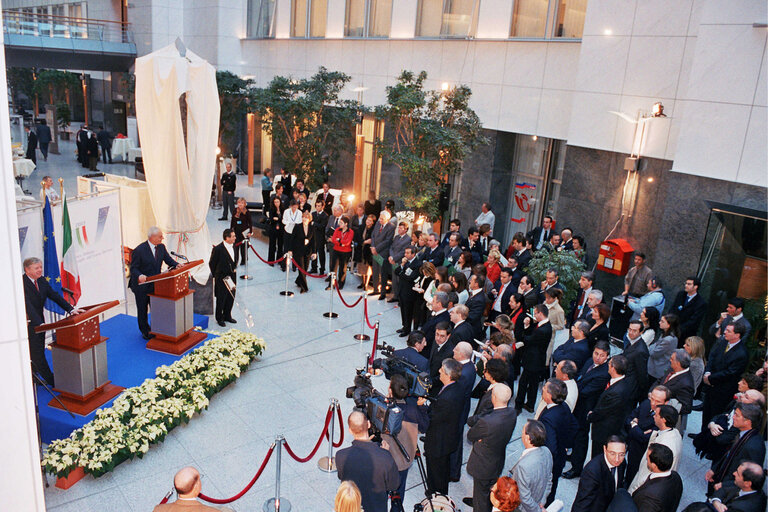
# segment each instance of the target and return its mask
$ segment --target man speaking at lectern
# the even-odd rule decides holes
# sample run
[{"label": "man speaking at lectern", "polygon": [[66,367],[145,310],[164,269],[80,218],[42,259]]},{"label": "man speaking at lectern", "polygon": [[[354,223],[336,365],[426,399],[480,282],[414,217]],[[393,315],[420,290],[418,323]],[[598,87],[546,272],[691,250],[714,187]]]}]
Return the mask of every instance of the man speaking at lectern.
[{"label": "man speaking at lectern", "polygon": [[32,257],[24,260],[23,264],[24,268],[23,282],[28,331],[30,358],[33,365],[33,370],[40,374],[50,387],[54,387],[54,376],[45,358],[45,333],[35,333],[34,328],[45,323],[44,314],[44,305],[47,299],[52,300],[62,308],[69,313],[80,313],[81,309],[74,309],[63,297],[53,290],[46,279],[42,278],[43,272],[43,264],[39,258]]},{"label": "man speaking at lectern", "polygon": [[162,230],[154,226],[148,230],[148,240],[135,247],[131,255],[129,287],[135,295],[139,329],[144,339],[148,340],[153,337],[149,331],[150,327],[148,322],[149,294],[154,292],[154,285],[150,283],[146,284],[146,279],[161,272],[163,261],[170,268],[175,268],[178,264],[168,253],[162,242],[164,237]]}]

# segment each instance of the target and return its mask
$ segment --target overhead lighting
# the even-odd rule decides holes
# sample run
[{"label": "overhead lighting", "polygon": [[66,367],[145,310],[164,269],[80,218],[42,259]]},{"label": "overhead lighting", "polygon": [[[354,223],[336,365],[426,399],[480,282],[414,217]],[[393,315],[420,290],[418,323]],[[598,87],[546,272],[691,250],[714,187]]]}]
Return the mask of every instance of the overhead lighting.
[{"label": "overhead lighting", "polygon": [[648,177],[647,180],[647,182],[651,183],[654,182],[654,178],[652,177]]},{"label": "overhead lighting", "polygon": [[369,87],[359,86],[352,89],[353,92],[363,92],[369,90]]},{"label": "overhead lighting", "polygon": [[664,107],[662,103],[658,102],[653,105],[652,110],[652,116],[655,117],[668,117],[664,113]]},{"label": "overhead lighting", "polygon": [[538,139],[537,135],[533,135],[532,138],[533,141],[537,141]]},{"label": "overhead lighting", "polygon": [[441,90],[443,91],[447,91],[449,88],[449,83],[447,82],[443,82],[441,85]]},{"label": "overhead lighting", "polygon": [[608,36],[613,35],[613,33],[612,29],[609,28],[604,30],[604,35]]}]

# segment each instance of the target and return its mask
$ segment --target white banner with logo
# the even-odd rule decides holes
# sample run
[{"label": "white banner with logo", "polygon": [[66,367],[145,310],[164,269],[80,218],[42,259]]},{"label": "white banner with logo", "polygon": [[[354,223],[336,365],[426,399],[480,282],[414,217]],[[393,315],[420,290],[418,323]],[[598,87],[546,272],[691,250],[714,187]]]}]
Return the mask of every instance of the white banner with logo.
[{"label": "white banner with logo", "polygon": [[[72,229],[73,247],[75,248],[82,295],[78,302],[78,306],[86,306],[113,300],[125,301],[125,281],[121,235],[119,192],[115,190],[83,198],[67,198],[70,220]],[[53,210],[57,249],[60,262],[63,243],[62,215],[63,209],[61,203],[57,203]]]},{"label": "white banner with logo", "polygon": [[22,262],[27,258],[32,257],[43,259],[43,243],[42,210],[39,205],[34,207],[27,207],[17,211],[19,243]]}]

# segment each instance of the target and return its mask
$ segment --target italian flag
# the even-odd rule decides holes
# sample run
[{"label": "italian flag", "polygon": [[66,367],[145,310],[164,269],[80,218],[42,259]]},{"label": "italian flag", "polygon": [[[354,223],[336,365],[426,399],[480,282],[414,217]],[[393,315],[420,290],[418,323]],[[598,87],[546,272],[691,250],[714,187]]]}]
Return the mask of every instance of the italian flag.
[{"label": "italian flag", "polygon": [[61,272],[62,291],[65,298],[71,305],[75,306],[80,298],[81,294],[80,278],[76,258],[76,246],[73,242],[72,231],[67,202],[66,195],[64,196],[62,221],[63,229],[63,244],[62,249]]}]

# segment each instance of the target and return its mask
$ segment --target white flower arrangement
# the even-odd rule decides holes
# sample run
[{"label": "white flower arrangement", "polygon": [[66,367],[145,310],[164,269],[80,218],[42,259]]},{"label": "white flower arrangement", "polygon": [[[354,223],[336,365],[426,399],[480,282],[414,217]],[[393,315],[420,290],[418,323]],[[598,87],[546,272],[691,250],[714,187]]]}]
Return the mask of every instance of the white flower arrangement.
[{"label": "white flower arrangement", "polygon": [[66,438],[53,441],[48,445],[43,462],[46,471],[63,478],[80,466],[86,473],[98,477],[110,471],[125,460],[143,456],[152,444],[162,442],[167,434],[179,424],[188,422],[193,415],[208,407],[210,397],[237,379],[266,347],[263,340],[254,335],[236,330],[230,330],[218,337],[209,340],[202,346],[168,366],[164,365],[157,368],[155,378],[146,380],[139,386],[127,389],[115,400],[110,408],[97,410],[95,418]]}]

